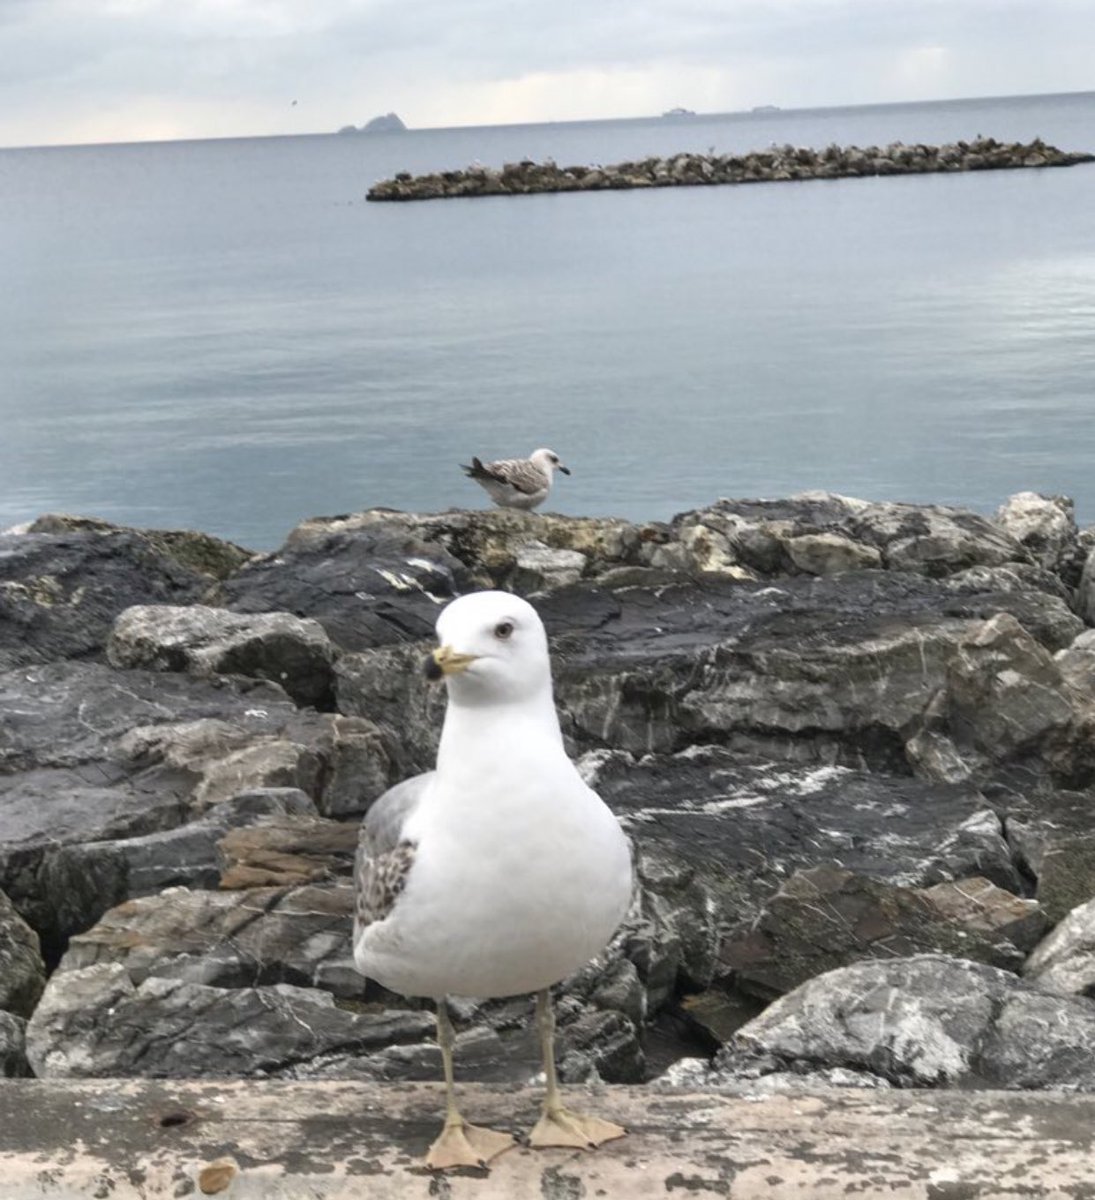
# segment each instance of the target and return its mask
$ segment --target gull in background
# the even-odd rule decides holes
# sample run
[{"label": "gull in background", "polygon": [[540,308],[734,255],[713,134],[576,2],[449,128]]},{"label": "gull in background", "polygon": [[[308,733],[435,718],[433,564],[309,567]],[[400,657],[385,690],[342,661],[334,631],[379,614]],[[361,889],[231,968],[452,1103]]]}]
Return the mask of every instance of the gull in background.
[{"label": "gull in background", "polygon": [[555,470],[570,476],[570,471],[561,461],[555,452],[547,448],[535,449],[526,459],[506,459],[483,464],[478,457],[473,457],[471,465],[461,464],[467,476],[481,485],[498,507],[530,510],[544,502],[551,490]]}]

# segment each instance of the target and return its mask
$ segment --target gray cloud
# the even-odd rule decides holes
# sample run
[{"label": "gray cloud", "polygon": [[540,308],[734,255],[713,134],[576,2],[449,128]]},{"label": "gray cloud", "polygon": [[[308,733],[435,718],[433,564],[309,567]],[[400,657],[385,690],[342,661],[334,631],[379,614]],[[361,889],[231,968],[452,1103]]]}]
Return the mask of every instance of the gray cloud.
[{"label": "gray cloud", "polygon": [[771,99],[788,106],[1084,89],[1095,86],[1095,7],[1086,0],[822,0],[610,0],[564,5],[552,0],[189,0],[0,0],[0,145],[165,135],[190,136],[303,131],[328,128],[395,107],[413,125],[637,115],[676,103],[717,111]]}]

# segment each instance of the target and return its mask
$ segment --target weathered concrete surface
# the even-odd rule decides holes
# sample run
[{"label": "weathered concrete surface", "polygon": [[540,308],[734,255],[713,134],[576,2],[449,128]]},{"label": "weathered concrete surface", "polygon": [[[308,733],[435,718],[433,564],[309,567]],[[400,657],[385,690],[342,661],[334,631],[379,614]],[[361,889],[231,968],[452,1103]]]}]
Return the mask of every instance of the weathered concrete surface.
[{"label": "weathered concrete surface", "polygon": [[[409,1197],[494,1200],[719,1196],[734,1200],[899,1195],[910,1200],[949,1197],[1087,1197],[1095,1192],[1095,1098],[1056,1093],[1022,1094],[835,1089],[811,1094],[758,1096],[616,1088],[573,1097],[576,1105],[626,1124],[632,1133],[594,1153],[517,1148],[497,1159],[492,1169],[435,1175],[419,1161],[437,1128],[442,1090],[430,1085],[364,1085],[353,1083],[171,1083],[121,1081],[69,1084],[16,1080],[0,1086],[0,1175],[5,1200],[51,1197],[109,1197],[116,1200],[215,1194],[237,1200],[404,1200]],[[538,1092],[467,1087],[461,1091],[468,1118],[498,1128],[526,1131],[537,1117]]]}]

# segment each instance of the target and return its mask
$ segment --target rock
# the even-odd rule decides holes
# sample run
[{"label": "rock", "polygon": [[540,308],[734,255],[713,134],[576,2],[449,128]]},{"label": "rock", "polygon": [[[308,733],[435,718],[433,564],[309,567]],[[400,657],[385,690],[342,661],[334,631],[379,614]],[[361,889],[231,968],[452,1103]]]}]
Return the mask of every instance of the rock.
[{"label": "rock", "polygon": [[216,844],[225,864],[219,882],[223,889],[281,886],[326,882],[351,873],[359,835],[358,823],[342,823],[304,814],[298,815],[286,814],[228,830]]},{"label": "rock", "polygon": [[[44,938],[51,952],[73,926],[117,899],[118,881],[146,870],[145,882],[179,878],[171,856],[191,854],[207,871],[210,830],[112,850],[99,846],[92,854],[106,898],[88,906],[98,885],[89,880],[68,900],[43,885],[53,857],[77,845],[137,839],[178,829],[219,803],[251,789],[274,786],[303,787],[325,816],[361,814],[401,771],[394,739],[360,718],[301,712],[276,687],[232,678],[203,679],[135,670],[115,671],[101,664],[61,664],[0,674],[0,832],[0,883],[24,918]],[[79,855],[74,854],[60,873],[71,880]]]},{"label": "rock", "polygon": [[1046,496],[1027,491],[1014,494],[997,510],[995,522],[1020,544],[1027,548],[1038,562],[1051,571],[1058,571],[1077,537],[1073,500],[1062,496]]},{"label": "rock", "polygon": [[[221,884],[225,858],[224,840],[254,822],[274,825],[280,819],[327,824],[315,815],[315,804],[300,789],[268,789],[243,794],[214,806],[199,820],[165,831],[129,838],[72,844],[59,847],[44,856],[38,877],[41,891],[54,899],[50,928],[55,937],[67,938],[89,928],[109,909],[129,899],[149,895],[174,886],[214,888]],[[327,873],[316,869],[310,879],[323,879]]]},{"label": "rock", "polygon": [[791,562],[800,570],[813,575],[831,574],[849,570],[880,567],[882,563],[881,554],[875,547],[858,543],[836,533],[801,534],[788,538],[785,544]]},{"label": "rock", "polygon": [[1034,640],[1010,613],[1001,613],[963,638],[946,671],[950,726],[986,755],[999,759],[1037,751],[1051,735],[1064,730],[1073,720],[1074,706],[1060,671],[1047,649]]},{"label": "rock", "polygon": [[124,610],[116,619],[107,648],[107,659],[117,667],[145,667],[155,670],[186,671],[196,675],[238,674],[277,682],[297,703],[327,710],[333,706],[333,677],[334,647],[319,623],[283,613],[239,614],[193,604],[187,607],[139,606]]},{"label": "rock", "polygon": [[[1048,922],[1037,901],[1017,896],[977,876],[960,880],[943,882],[922,890],[919,894],[938,911],[956,924],[979,935],[986,935],[994,939],[1002,938],[1023,952],[1031,951],[1045,932]],[[972,954],[959,954],[958,957],[977,958]]]},{"label": "rock", "polygon": [[365,1054],[395,1041],[421,1037],[433,1021],[426,1013],[356,1013],[343,1010],[326,994],[282,983],[229,989],[152,975],[137,985],[121,963],[103,963],[66,972],[64,988],[48,989],[27,1027],[27,1057],[36,1075],[52,1079],[143,1074],[163,1077],[240,1076],[270,1075],[335,1050]]},{"label": "rock", "polygon": [[295,530],[281,550],[255,559],[224,583],[221,590],[226,607],[238,613],[286,612],[318,621],[338,647],[353,650],[431,636],[439,609],[468,583],[462,564],[438,544],[425,541],[410,530],[379,522],[367,524],[347,518],[307,523]]},{"label": "rock", "polygon": [[1024,975],[1045,990],[1068,995],[1073,994],[1095,998],[1095,900],[1090,900],[1072,910],[1034,950],[1024,966]]},{"label": "rock", "polygon": [[1077,592],[1076,604],[1078,613],[1088,625],[1095,625],[1095,549],[1090,549],[1085,559]]},{"label": "rock", "polygon": [[[831,147],[820,150],[790,145],[743,156],[679,153],[670,157],[592,167],[576,166],[560,168],[550,159],[541,164],[530,160],[506,163],[500,171],[479,166],[415,176],[405,171],[371,186],[366,197],[369,201],[400,201],[503,194],[516,195],[549,192],[767,182],[865,175],[873,176],[929,172],[1071,165],[1092,160],[1089,154],[1063,152],[1035,141],[1026,146],[1002,147],[992,139],[977,138],[975,142],[911,148],[896,143],[885,148]],[[340,129],[340,133],[355,133],[353,125]]]},{"label": "rock", "polygon": [[1060,996],[1034,987],[997,968],[936,954],[886,961],[874,960],[845,967],[813,979],[775,1002],[741,1030],[716,1059],[716,1079],[730,1081],[762,1064],[761,1073],[788,1069],[800,1074],[837,1068],[863,1072],[900,1087],[944,1087],[1024,1089],[1051,1087],[1095,1091],[1095,1004],[1083,998]]},{"label": "rock", "polygon": [[550,548],[539,541],[534,540],[525,544],[517,552],[513,577],[514,586],[522,593],[537,593],[553,587],[565,586],[577,582],[581,577],[587,563],[586,556],[579,551]]},{"label": "rock", "polygon": [[[839,767],[813,767],[745,761],[731,750],[698,747],[672,757],[652,756],[635,763],[620,755],[604,757],[592,770],[592,785],[618,815],[639,850],[647,888],[664,876],[667,890],[675,881],[688,888],[701,887],[715,899],[714,921],[726,939],[745,936],[774,893],[796,871],[835,861],[847,869],[895,887],[921,887],[980,874],[1014,893],[1022,887],[999,816],[980,793],[970,787],[942,785]],[[705,892],[680,897],[693,925]],[[707,982],[695,967],[701,988]]]},{"label": "rock", "polygon": [[[45,966],[41,956],[38,937],[19,915],[4,892],[0,889],[0,1013],[8,1012],[27,1017],[31,1013],[45,985]],[[5,1056],[2,1047],[3,1030],[0,1028],[0,1060]]]},{"label": "rock", "polygon": [[1092,800],[1088,792],[1034,791],[1010,803],[1005,820],[1006,835],[1022,868],[1036,881],[1036,898],[1051,924],[1063,920],[1069,912],[1095,898],[1095,823],[1092,819]]},{"label": "rock", "polygon": [[1069,645],[1055,654],[1054,661],[1065,683],[1083,696],[1095,698],[1095,630],[1085,630],[1073,639]]},{"label": "rock", "polygon": [[106,533],[135,533],[156,552],[176,562],[184,568],[214,580],[223,580],[255,556],[254,552],[227,541],[199,531],[185,530],[133,529],[100,519],[66,514],[43,514],[30,524],[25,532],[40,534],[63,534],[75,532]]},{"label": "rock", "polygon": [[721,962],[747,990],[768,997],[788,992],[813,977],[862,959],[906,957],[919,953],[936,951],[1012,969],[1021,967],[1024,955],[1013,942],[989,929],[978,930],[950,916],[919,891],[889,885],[828,864],[794,873],[767,903],[753,930],[722,947]]},{"label": "rock", "polygon": [[268,888],[216,892],[178,887],[131,900],[110,910],[93,928],[73,937],[46,990],[64,988],[67,973],[98,963],[122,963],[136,984],[151,976],[176,978],[217,987],[255,986],[285,982],[300,986],[320,986],[348,999],[360,998],[364,983],[352,966],[350,942],[351,887],[342,884],[328,887]]},{"label": "rock", "polygon": [[0,671],[69,658],[85,658],[101,655],[116,615],[133,604],[185,603],[199,599],[213,581],[156,548],[134,530],[118,530],[106,532],[0,534]]},{"label": "rock", "polygon": [[24,1019],[9,1012],[0,1010],[0,1079],[30,1075],[30,1070],[25,1053],[25,1029],[26,1023]]}]

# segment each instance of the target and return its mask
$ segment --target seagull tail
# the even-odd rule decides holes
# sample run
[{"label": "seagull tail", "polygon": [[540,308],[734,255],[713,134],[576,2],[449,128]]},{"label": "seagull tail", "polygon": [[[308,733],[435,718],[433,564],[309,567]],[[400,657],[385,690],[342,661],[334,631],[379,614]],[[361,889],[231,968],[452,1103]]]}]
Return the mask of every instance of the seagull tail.
[{"label": "seagull tail", "polygon": [[487,469],[478,457],[473,457],[471,465],[460,464],[467,476],[473,479],[480,480],[497,480],[497,476]]}]

